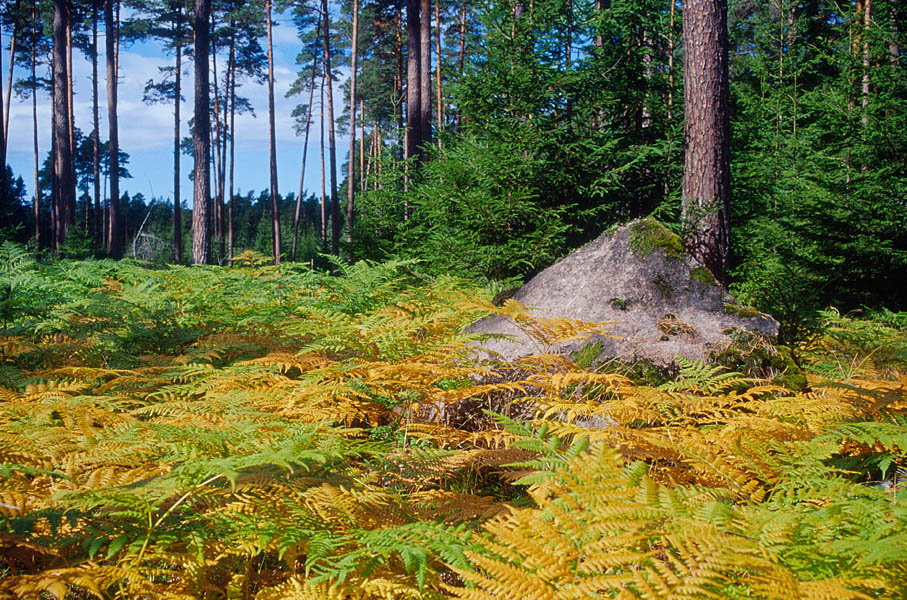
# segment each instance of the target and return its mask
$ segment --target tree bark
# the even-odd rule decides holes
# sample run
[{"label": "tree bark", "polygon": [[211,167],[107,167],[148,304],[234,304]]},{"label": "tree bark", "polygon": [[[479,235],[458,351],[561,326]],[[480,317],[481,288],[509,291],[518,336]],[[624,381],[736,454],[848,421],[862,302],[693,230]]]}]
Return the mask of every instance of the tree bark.
[{"label": "tree bark", "polygon": [[[74,112],[73,75],[73,61],[72,28],[72,11],[71,2],[67,2],[67,9],[66,45],[67,63],[67,70],[66,91],[68,98],[68,108],[69,112],[68,119],[68,125],[69,129],[68,133],[70,152],[75,157],[74,136]],[[75,182],[75,174],[73,171],[73,179]]]},{"label": "tree bark", "polygon": [[442,28],[440,12],[440,1],[436,0],[435,7],[436,41],[435,49],[436,59],[436,83],[437,105],[438,143],[439,150],[441,150],[441,138],[440,134],[443,129],[444,120],[442,86],[442,65],[441,54]]},{"label": "tree bark", "polygon": [[[299,190],[295,205],[293,229],[293,236],[291,252],[291,261],[295,261],[297,254],[298,233],[301,217],[301,207],[304,191],[304,177],[305,175],[312,113],[313,111],[314,87],[317,71],[317,54],[319,37],[317,34],[314,38],[312,52],[312,69],[309,84],[309,97],[306,114],[303,154],[299,184]],[[322,182],[323,180],[323,138],[322,141]],[[316,32],[320,30],[321,24],[320,19],[316,26]],[[322,111],[322,122],[323,120],[323,109]],[[322,137],[323,135],[323,125],[322,127]]]},{"label": "tree bark", "polygon": [[179,265],[182,261],[182,224],[180,175],[180,111],[182,78],[181,74],[182,36],[182,4],[178,4],[174,35],[176,44],[175,53],[175,88],[174,111],[174,146],[173,150],[174,172],[174,190],[172,230],[173,234],[173,261]]},{"label": "tree bark", "polygon": [[210,232],[209,217],[210,195],[210,151],[209,70],[208,63],[210,51],[209,32],[209,22],[210,0],[195,0],[194,30],[195,34],[194,51],[195,85],[193,146],[194,150],[193,233],[193,264],[208,264],[210,256]]},{"label": "tree bark", "polygon": [[719,282],[726,283],[729,251],[730,135],[728,101],[729,94],[728,71],[727,0],[687,0],[683,10],[684,55],[685,151],[683,189],[683,220],[687,230],[686,245],[690,253],[710,270]]},{"label": "tree bark", "polygon": [[432,111],[431,92],[432,84],[431,61],[432,47],[431,38],[431,0],[421,0],[420,17],[420,73],[419,77],[420,89],[420,128],[421,132],[420,145],[421,151],[420,158],[425,161],[428,157],[425,147],[432,142],[432,130],[431,115]]},{"label": "tree bark", "polygon": [[120,209],[119,186],[119,156],[118,133],[117,104],[117,89],[118,65],[116,45],[118,36],[119,24],[114,18],[114,0],[105,0],[104,8],[106,35],[106,55],[109,143],[108,167],[110,182],[109,215],[108,250],[113,258],[121,258],[123,250],[123,238]]},{"label": "tree bark", "polygon": [[53,9],[53,62],[54,116],[53,125],[55,208],[57,218],[55,234],[56,250],[58,254],[75,222],[75,188],[73,178],[73,160],[69,142],[69,98],[67,90],[68,67],[66,57],[66,35],[68,16],[66,0],[54,0]]},{"label": "tree bark", "polygon": [[421,26],[419,12],[419,0],[406,0],[406,18],[407,50],[406,65],[407,69],[406,78],[406,119],[405,142],[405,159],[409,159],[419,155],[422,137],[421,126]]},{"label": "tree bark", "polygon": [[223,169],[220,152],[222,127],[221,122],[221,107],[217,64],[216,25],[213,13],[211,19],[211,35],[210,40],[212,73],[210,81],[213,85],[214,99],[214,111],[212,137],[213,148],[212,157],[214,205],[214,235],[218,249],[216,256],[218,263],[222,261],[224,253],[224,195],[222,175]]},{"label": "tree bark", "polygon": [[100,184],[100,163],[101,159],[100,152],[99,127],[98,56],[98,3],[93,1],[92,6],[92,111],[93,133],[92,143],[93,147],[92,164],[94,203],[94,218],[95,238],[99,246],[103,246],[105,242],[103,235],[103,217],[101,209]]},{"label": "tree bark", "polygon": [[36,62],[36,45],[34,42],[38,37],[37,0],[33,0],[32,6],[33,40],[31,47],[31,79],[34,86],[32,90],[33,123],[34,171],[34,195],[33,210],[35,222],[34,237],[36,250],[40,248],[40,199],[41,195],[39,177],[39,153],[38,130],[37,95]]},{"label": "tree bark", "polygon": [[869,123],[870,85],[870,61],[871,57],[870,38],[871,16],[872,12],[871,5],[871,0],[865,0],[863,20],[864,35],[862,52],[863,53],[862,93],[862,124],[864,128],[868,127]]},{"label": "tree bark", "polygon": [[234,254],[234,190],[235,144],[235,101],[236,97],[235,90],[236,67],[235,60],[235,24],[231,19],[231,48],[230,52],[229,85],[230,120],[229,133],[230,152],[229,189],[227,224],[227,246],[228,264],[232,267]]},{"label": "tree bark", "polygon": [[339,219],[339,203],[337,191],[336,156],[336,150],[332,85],[332,74],[330,48],[329,19],[327,0],[322,0],[322,6],[324,30],[324,65],[326,76],[328,115],[329,152],[331,211],[331,251],[335,256],[339,254],[340,224]]},{"label": "tree bark", "polygon": [[320,162],[321,184],[320,210],[321,224],[320,230],[321,242],[323,252],[327,252],[327,221],[326,198],[326,169],[324,145],[325,117],[325,102],[324,93],[327,74],[323,72],[320,91]]},{"label": "tree bark", "polygon": [[[2,128],[2,155],[0,155],[0,162],[5,168],[9,141],[9,128],[11,104],[10,104],[13,93],[13,76],[15,65],[15,53],[17,45],[17,26],[18,22],[14,21],[10,40],[9,59],[8,77],[7,82],[7,94],[5,99],[3,123]],[[14,8],[14,15],[18,16],[18,10],[19,2],[17,1]],[[2,99],[2,94],[0,94],[0,99]]]},{"label": "tree bark", "polygon": [[354,215],[354,202],[356,139],[356,121],[357,65],[359,0],[353,0],[352,33],[351,66],[350,101],[350,145],[348,167],[348,177],[345,234],[347,243],[352,242],[352,234]]},{"label": "tree bark", "polygon": [[274,65],[272,35],[272,22],[271,17],[272,5],[270,0],[266,0],[266,23],[268,54],[268,92],[269,110],[270,172],[270,190],[271,198],[273,259],[276,267],[280,262],[281,246],[280,218],[277,167],[275,113],[274,88]]}]

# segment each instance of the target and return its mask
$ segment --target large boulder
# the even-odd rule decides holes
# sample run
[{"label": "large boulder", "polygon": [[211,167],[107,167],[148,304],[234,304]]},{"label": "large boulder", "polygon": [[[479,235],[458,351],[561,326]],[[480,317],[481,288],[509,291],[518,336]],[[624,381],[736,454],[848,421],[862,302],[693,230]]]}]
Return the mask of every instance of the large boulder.
[{"label": "large boulder", "polygon": [[[737,305],[726,289],[719,285],[707,269],[685,253],[680,238],[654,219],[643,219],[632,222],[605,234],[541,272],[515,293],[513,298],[529,308],[535,317],[560,317],[591,322],[612,321],[607,327],[611,335],[567,342],[552,348],[557,352],[583,357],[583,362],[591,363],[613,358],[628,362],[643,360],[664,368],[674,367],[677,355],[690,359],[707,359],[712,352],[719,352],[731,345],[735,331],[755,333],[771,338],[778,335],[778,323],[774,319],[751,308]],[[511,360],[534,353],[535,348],[527,336],[507,318],[492,316],[474,324],[470,331],[509,336],[505,338],[494,336],[479,346],[489,358]]]}]

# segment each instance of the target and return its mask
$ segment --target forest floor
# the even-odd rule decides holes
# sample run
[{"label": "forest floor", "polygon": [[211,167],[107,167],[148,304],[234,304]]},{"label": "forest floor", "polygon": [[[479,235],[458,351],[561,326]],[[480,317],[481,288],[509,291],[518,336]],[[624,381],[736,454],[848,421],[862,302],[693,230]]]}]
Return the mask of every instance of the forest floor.
[{"label": "forest floor", "polygon": [[[427,280],[412,263],[339,265],[334,277],[292,265],[273,268],[251,253],[236,267],[155,267],[127,261],[37,263],[14,246],[4,245],[0,260],[0,556],[0,597],[21,598],[560,598],[889,598],[907,595],[907,495],[901,487],[907,442],[907,315],[882,312],[858,319],[825,312],[823,327],[789,351],[805,372],[806,385],[796,390],[701,362],[686,361],[676,379],[655,382],[613,365],[590,371],[568,358],[543,351],[566,339],[601,331],[602,325],[532,317],[515,301],[495,307],[481,291],[453,278]],[[465,326],[490,313],[511,319],[543,352],[514,363],[476,365]]]}]

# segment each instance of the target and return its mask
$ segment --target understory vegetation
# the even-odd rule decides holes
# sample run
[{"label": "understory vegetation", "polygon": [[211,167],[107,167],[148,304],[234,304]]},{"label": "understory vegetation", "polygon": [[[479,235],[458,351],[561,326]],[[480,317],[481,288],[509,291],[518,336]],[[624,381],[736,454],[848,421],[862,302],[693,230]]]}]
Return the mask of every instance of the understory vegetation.
[{"label": "understory vegetation", "polygon": [[617,367],[588,371],[569,358],[546,352],[513,363],[475,364],[466,326],[486,314],[508,316],[545,351],[561,340],[605,331],[608,325],[533,318],[514,300],[496,307],[483,291],[451,277],[427,278],[414,262],[336,264],[333,276],[296,264],[263,267],[268,258],[248,251],[229,269],[221,267],[153,267],[130,261],[35,262],[21,247],[6,243],[0,257],[0,598],[135,599],[490,598],[892,598],[907,595],[907,502],[900,484],[907,445],[907,313],[880,312],[854,318],[826,310],[821,327],[787,352],[802,366],[809,384],[800,392],[703,363],[685,362],[678,376],[658,383]]}]

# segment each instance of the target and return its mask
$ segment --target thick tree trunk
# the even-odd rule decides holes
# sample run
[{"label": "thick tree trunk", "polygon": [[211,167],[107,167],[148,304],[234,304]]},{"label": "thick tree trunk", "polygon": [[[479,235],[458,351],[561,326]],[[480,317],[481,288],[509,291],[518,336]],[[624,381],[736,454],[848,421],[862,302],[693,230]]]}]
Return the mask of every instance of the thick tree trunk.
[{"label": "thick tree trunk", "polygon": [[210,204],[210,151],[209,70],[208,63],[210,51],[209,34],[209,20],[210,0],[195,0],[194,29],[195,33],[194,52],[195,82],[194,121],[194,134],[193,138],[194,154],[193,232],[193,264],[205,264],[209,263],[210,243],[209,208]]},{"label": "thick tree trunk", "polygon": [[55,208],[57,216],[55,235],[56,251],[59,252],[75,222],[75,189],[73,177],[73,160],[69,142],[69,98],[67,91],[68,68],[66,57],[66,35],[68,15],[66,0],[54,0],[53,9],[53,59],[54,119],[53,124]]},{"label": "thick tree trunk", "polygon": [[351,61],[350,106],[350,145],[348,165],[348,177],[345,232],[345,236],[348,243],[352,242],[352,233],[354,217],[354,202],[356,138],[356,112],[358,37],[359,0],[353,0],[352,40]]},{"label": "thick tree trunk", "polygon": [[420,72],[419,76],[420,90],[420,128],[421,132],[420,145],[422,149],[420,156],[424,161],[428,156],[424,148],[432,142],[432,130],[431,115],[432,111],[431,92],[432,85],[431,60],[431,37],[431,0],[421,0],[420,15]]},{"label": "thick tree trunk", "polygon": [[92,164],[94,203],[94,220],[95,238],[99,246],[103,246],[105,242],[103,235],[103,217],[101,209],[100,184],[100,165],[101,159],[100,152],[99,125],[98,56],[98,2],[93,2],[92,7],[92,111],[93,133],[92,143],[93,147]]},{"label": "thick tree trunk", "polygon": [[119,157],[117,107],[117,79],[118,75],[117,54],[117,43],[119,24],[114,18],[114,0],[105,0],[104,9],[106,33],[106,56],[107,84],[109,140],[109,170],[110,184],[108,249],[112,257],[121,258],[123,250],[123,238],[120,209],[119,184]]},{"label": "thick tree trunk", "polygon": [[281,240],[277,164],[274,89],[274,66],[271,17],[272,7],[270,0],[266,0],[266,20],[268,63],[268,91],[269,113],[270,167],[269,165],[272,220],[272,232],[273,258],[275,266],[279,265],[281,252]]},{"label": "thick tree trunk", "polygon": [[406,82],[406,108],[405,159],[409,159],[418,155],[422,140],[421,119],[421,28],[419,12],[419,0],[406,0],[406,31],[407,35]]},{"label": "thick tree trunk", "polygon": [[729,251],[730,135],[728,101],[729,92],[728,73],[727,0],[687,0],[683,10],[684,55],[685,151],[683,189],[683,220],[687,229],[686,245],[691,254],[709,268],[719,281],[726,284]]},{"label": "thick tree trunk", "polygon": [[180,176],[180,106],[181,102],[182,68],[181,58],[182,52],[182,5],[178,5],[174,36],[176,40],[174,117],[174,146],[173,150],[174,174],[173,219],[172,225],[173,237],[173,261],[179,265],[182,261],[182,222]]},{"label": "thick tree trunk", "polygon": [[339,256],[340,225],[339,218],[339,203],[337,189],[336,158],[336,150],[332,85],[332,74],[331,61],[329,15],[327,5],[327,0],[322,0],[322,7],[324,27],[324,63],[326,78],[328,118],[329,152],[331,212],[331,253]]}]

